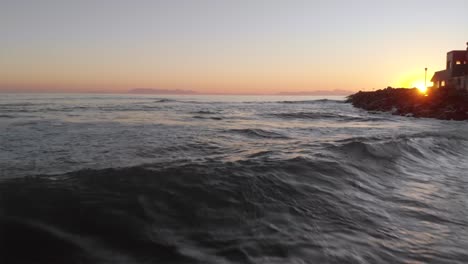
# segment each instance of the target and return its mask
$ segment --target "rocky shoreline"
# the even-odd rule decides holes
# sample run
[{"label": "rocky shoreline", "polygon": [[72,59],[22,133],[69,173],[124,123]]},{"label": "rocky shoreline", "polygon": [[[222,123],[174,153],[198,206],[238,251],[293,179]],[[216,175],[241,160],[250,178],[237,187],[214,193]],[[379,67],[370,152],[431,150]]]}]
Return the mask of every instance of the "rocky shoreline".
[{"label": "rocky shoreline", "polygon": [[369,92],[365,92],[361,91],[352,95],[348,96],[347,102],[356,107],[371,111],[381,111],[390,112],[396,115],[431,118],[446,120],[468,120],[468,93],[446,88],[442,89],[429,89],[426,94],[421,93],[418,89],[394,88],[389,87],[385,89]]}]

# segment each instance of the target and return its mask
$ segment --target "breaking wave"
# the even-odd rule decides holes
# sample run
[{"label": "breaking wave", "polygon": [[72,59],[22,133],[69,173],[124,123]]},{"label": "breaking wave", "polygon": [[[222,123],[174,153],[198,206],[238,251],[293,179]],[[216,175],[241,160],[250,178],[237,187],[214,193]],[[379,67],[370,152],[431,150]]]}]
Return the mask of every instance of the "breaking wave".
[{"label": "breaking wave", "polygon": [[224,119],[222,117],[214,116],[205,116],[195,115],[197,116],[193,116],[193,118],[197,119],[201,119],[216,120],[220,120]]},{"label": "breaking wave", "polygon": [[163,103],[172,102],[176,102],[176,100],[172,99],[163,98],[161,99],[155,100],[154,103]]},{"label": "breaking wave", "polygon": [[281,101],[278,103],[289,104],[315,104],[332,103],[343,103],[346,101],[342,100],[341,100],[323,99],[320,99],[316,100],[312,100],[294,101]]},{"label": "breaking wave", "polygon": [[327,112],[299,112],[295,113],[289,112],[285,112],[287,113],[281,113],[269,114],[269,116],[278,117],[278,118],[287,119],[308,119],[312,120],[317,119],[336,120],[352,122],[353,121],[374,121],[382,118],[374,117],[368,117],[352,116]]},{"label": "breaking wave", "polygon": [[262,129],[233,129],[228,131],[228,132],[233,133],[244,135],[248,137],[259,138],[281,139],[288,139],[288,137],[280,133],[266,130]]}]

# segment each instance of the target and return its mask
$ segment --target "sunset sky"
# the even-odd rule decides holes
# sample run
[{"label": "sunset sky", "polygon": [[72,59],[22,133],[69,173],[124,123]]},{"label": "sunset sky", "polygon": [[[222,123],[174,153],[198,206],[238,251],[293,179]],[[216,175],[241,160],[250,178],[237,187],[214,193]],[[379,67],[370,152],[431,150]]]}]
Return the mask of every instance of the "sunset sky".
[{"label": "sunset sky", "polygon": [[424,67],[429,67],[429,80],[434,71],[445,68],[445,52],[455,49],[465,49],[468,38],[468,0],[425,1],[415,0],[400,1],[374,0],[194,0],[111,0],[2,0],[0,4],[0,28],[1,38],[0,61],[0,90],[65,91],[124,91],[134,88],[184,89],[207,93],[268,93],[342,89],[354,91],[393,86],[411,87],[415,82],[424,80]]}]

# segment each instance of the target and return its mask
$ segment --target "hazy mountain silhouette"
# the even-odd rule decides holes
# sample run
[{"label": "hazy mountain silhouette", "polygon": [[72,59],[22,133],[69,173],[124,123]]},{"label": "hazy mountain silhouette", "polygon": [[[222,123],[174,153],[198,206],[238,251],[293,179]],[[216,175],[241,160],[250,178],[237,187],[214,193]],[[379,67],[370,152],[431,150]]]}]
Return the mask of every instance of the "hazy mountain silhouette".
[{"label": "hazy mountain silhouette", "polygon": [[354,93],[352,91],[342,90],[334,89],[336,90],[322,90],[310,91],[290,92],[279,92],[278,95],[295,95],[299,96],[301,95],[306,96],[304,95],[315,96],[329,95],[333,95],[342,96],[340,95],[346,96]]},{"label": "hazy mountain silhouette", "polygon": [[129,90],[128,93],[139,94],[176,94],[174,95],[181,94],[197,94],[197,92],[190,90],[172,89],[174,90],[166,89],[161,89],[141,88],[137,88],[135,89]]}]

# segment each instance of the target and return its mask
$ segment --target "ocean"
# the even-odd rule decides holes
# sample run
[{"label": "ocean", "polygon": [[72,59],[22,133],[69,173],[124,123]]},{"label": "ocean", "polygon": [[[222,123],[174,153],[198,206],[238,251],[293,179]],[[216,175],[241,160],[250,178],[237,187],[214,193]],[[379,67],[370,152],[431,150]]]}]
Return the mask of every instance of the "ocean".
[{"label": "ocean", "polygon": [[388,113],[369,113],[344,102],[345,97],[253,96],[193,96],[69,94],[0,94],[0,263],[273,263],[468,263],[468,122],[451,121],[395,116]]}]

